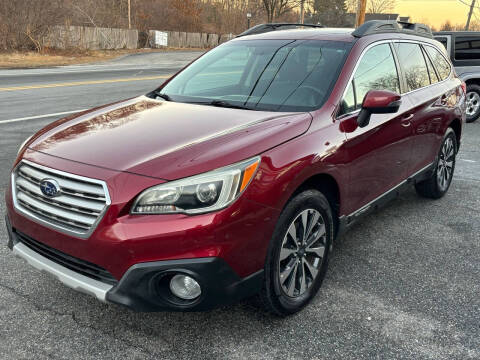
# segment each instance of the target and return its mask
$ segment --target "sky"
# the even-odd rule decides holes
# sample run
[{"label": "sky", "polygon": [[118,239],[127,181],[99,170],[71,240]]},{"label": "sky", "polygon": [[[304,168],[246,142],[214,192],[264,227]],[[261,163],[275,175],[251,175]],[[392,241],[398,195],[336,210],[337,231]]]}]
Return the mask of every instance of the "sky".
[{"label": "sky", "polygon": [[[397,0],[395,12],[400,14],[402,16],[411,16],[412,20],[416,22],[426,22],[433,26],[438,27],[448,19],[449,19],[452,24],[465,24],[469,10],[469,5],[472,0]],[[476,11],[474,12],[475,16],[472,16],[472,20],[480,20],[480,0],[476,0]]]}]

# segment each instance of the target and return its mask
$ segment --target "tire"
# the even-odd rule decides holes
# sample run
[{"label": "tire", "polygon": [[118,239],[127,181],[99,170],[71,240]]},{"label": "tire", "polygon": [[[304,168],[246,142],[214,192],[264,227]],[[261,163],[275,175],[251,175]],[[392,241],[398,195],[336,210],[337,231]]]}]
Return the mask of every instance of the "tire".
[{"label": "tire", "polygon": [[476,121],[480,115],[480,86],[476,84],[467,84],[466,99],[467,106],[466,111],[466,122],[469,123]]},{"label": "tire", "polygon": [[448,128],[443,140],[435,162],[434,170],[429,178],[421,182],[415,184],[416,191],[421,196],[434,199],[438,199],[444,196],[449,189],[453,176],[455,167],[457,148],[457,143],[454,131],[450,128]]},{"label": "tire", "polygon": [[[307,190],[298,194],[291,199],[281,213],[271,240],[265,265],[265,276],[260,298],[266,310],[279,316],[286,316],[297,312],[307,305],[317,293],[320,288],[328,266],[328,258],[329,250],[333,240],[334,228],[331,208],[327,199],[322,193],[316,190]],[[304,241],[303,228],[307,230],[309,241]]]}]

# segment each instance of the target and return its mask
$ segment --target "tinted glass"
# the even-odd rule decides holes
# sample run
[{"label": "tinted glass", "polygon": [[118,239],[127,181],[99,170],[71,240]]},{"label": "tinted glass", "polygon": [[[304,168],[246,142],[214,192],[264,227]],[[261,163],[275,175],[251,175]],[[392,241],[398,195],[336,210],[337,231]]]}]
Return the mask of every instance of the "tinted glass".
[{"label": "tinted glass", "polygon": [[338,116],[360,108],[366,93],[371,90],[388,90],[400,93],[398,74],[392,52],[389,44],[382,44],[373,47],[366,52],[361,59],[355,72],[352,83],[350,84],[342,101],[340,110]]},{"label": "tinted glass", "polygon": [[388,90],[396,92],[400,92],[398,76],[394,59],[389,44],[381,44],[369,49],[362,58],[353,78],[356,92],[357,104],[357,108],[360,107],[366,94],[370,90]]},{"label": "tinted glass", "polygon": [[[217,87],[218,75],[222,75],[222,86],[230,86],[239,84],[244,69],[249,59],[249,52],[237,47],[223,57],[214,62],[207,64],[201,72],[195,74],[189,79],[187,87],[183,90],[183,94],[188,95],[195,94]],[[258,60],[265,64],[268,59],[264,57]]]},{"label": "tinted glass", "polygon": [[395,44],[397,48],[400,66],[402,67],[406,82],[407,88],[407,92],[421,88],[429,85],[430,81],[425,60],[420,47],[418,44],[410,43],[399,43]]},{"label": "tinted glass", "polygon": [[426,53],[423,50],[424,57],[426,61],[429,75],[430,77],[430,81],[432,84],[438,82],[439,80],[437,74],[436,74],[432,63]]},{"label": "tinted glass", "polygon": [[480,37],[456,36],[455,39],[455,59],[460,60],[476,60],[480,59]]},{"label": "tinted glass", "polygon": [[443,37],[435,37],[435,40],[439,41],[445,48],[446,50],[447,48],[447,38]]},{"label": "tinted glass", "polygon": [[173,101],[207,104],[212,101],[219,100],[238,106],[244,106],[256,110],[279,111],[310,111],[321,107],[328,96],[343,64],[351,44],[342,42],[328,41],[255,40],[232,41],[216,48],[197,60],[161,89],[162,93],[169,95]]},{"label": "tinted glass", "polygon": [[340,105],[340,107],[338,115],[341,115],[346,114],[352,112],[356,110],[356,102],[354,90],[352,83],[350,83],[348,87],[344,97]]},{"label": "tinted glass", "polygon": [[430,46],[425,46],[425,48],[427,52],[430,56],[436,69],[438,74],[439,74],[441,80],[445,80],[449,75],[451,71],[450,64],[438,50]]}]

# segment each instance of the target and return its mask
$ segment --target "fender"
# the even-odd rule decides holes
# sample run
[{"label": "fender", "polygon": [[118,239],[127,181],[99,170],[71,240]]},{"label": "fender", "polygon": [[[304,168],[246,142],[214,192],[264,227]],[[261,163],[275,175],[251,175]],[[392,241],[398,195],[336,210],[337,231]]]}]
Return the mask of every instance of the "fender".
[{"label": "fender", "polygon": [[[299,138],[294,139],[275,148],[263,154],[262,161],[255,180],[245,195],[254,200],[281,211],[298,188],[313,176],[322,175],[328,175],[335,181],[339,190],[339,200],[343,199],[346,191],[346,185],[348,181],[348,170],[344,165],[346,161],[343,157],[345,152],[338,151],[345,141],[345,137],[338,129],[338,124],[331,123],[325,127],[310,132]],[[340,216],[343,212],[343,201],[340,201],[338,212]],[[276,186],[267,186],[270,182],[275,182]]]},{"label": "fender", "polygon": [[480,72],[466,72],[464,73],[458,74],[458,77],[462,80],[466,82],[473,79],[478,80],[480,80]]}]

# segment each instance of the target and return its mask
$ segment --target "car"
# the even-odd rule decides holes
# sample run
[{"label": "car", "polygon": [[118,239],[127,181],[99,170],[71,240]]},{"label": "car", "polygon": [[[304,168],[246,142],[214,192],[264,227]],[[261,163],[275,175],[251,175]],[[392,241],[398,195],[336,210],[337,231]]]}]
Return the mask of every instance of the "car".
[{"label": "car", "polygon": [[46,126],[21,146],[11,172],[11,185],[6,192],[7,224],[10,250],[29,264],[51,274],[66,285],[106,302],[123,305],[137,311],[194,311],[207,310],[256,296],[270,313],[285,317],[304,308],[319,291],[327,270],[329,256],[339,235],[413,184],[420,196],[435,199],[443,197],[451,184],[465,120],[465,84],[456,75],[440,43],[434,40],[428,26],[390,21],[370,21],[354,30],[311,27],[284,28],[277,24],[266,24],[252,29],[204,54],[149,94],[75,114]]},{"label": "car", "polygon": [[466,122],[475,122],[480,116],[480,32],[466,31],[443,31],[434,33],[434,38],[443,44],[460,79],[466,82],[467,88],[467,111]]}]

